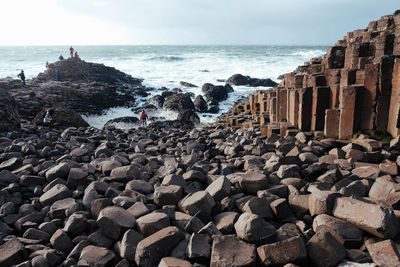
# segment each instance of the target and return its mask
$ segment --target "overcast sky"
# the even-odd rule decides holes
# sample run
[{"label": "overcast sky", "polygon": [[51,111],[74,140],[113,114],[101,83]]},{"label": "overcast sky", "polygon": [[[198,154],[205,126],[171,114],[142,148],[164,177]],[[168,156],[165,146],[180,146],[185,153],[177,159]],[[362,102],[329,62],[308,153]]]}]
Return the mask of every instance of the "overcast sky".
[{"label": "overcast sky", "polygon": [[294,45],[330,45],[341,39],[349,31],[366,27],[369,21],[379,19],[382,15],[392,14],[396,9],[400,9],[400,0],[273,0],[118,0],[0,0],[0,28],[1,32],[0,45],[57,45],[126,44],[224,44],[233,45],[237,44]]}]

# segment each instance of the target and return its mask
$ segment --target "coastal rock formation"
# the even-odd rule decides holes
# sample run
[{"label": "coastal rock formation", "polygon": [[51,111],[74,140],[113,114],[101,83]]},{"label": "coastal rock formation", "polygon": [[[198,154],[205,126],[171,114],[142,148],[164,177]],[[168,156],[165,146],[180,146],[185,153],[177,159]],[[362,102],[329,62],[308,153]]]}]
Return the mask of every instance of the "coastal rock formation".
[{"label": "coastal rock formation", "polygon": [[20,127],[20,116],[16,107],[17,106],[15,101],[13,97],[5,90],[4,89],[0,89],[0,131],[9,131],[17,129]]},{"label": "coastal rock formation", "polygon": [[206,98],[209,103],[211,103],[215,104],[228,98],[228,93],[233,92],[233,88],[228,83],[224,86],[219,86],[221,85],[216,86],[210,83],[206,83],[202,85],[202,90],[204,93],[204,97]]},{"label": "coastal rock formation", "polygon": [[[5,89],[13,96],[17,104],[17,108],[21,117],[25,119],[30,120],[45,107],[64,107],[85,114],[100,114],[106,109],[118,106],[133,106],[135,103],[135,93],[142,94],[151,89],[143,87],[140,80],[132,77],[111,67],[108,67],[101,64],[91,63],[83,61],[78,58],[72,58],[49,64],[48,69],[44,72],[39,74],[37,78],[32,80],[27,80],[27,87],[22,87],[20,80],[4,79],[0,81],[0,89]],[[57,81],[55,75],[55,68],[62,72],[61,81]]]},{"label": "coastal rock formation", "polygon": [[[226,118],[226,122],[230,125],[261,125],[263,134],[269,135],[273,132],[280,132],[284,135],[288,128],[297,128],[306,131],[320,132],[329,137],[343,139],[350,139],[355,132],[389,132],[394,138],[400,134],[400,102],[399,98],[400,84],[400,13],[385,16],[377,21],[371,21],[366,29],[358,30],[348,33],[344,38],[329,48],[326,54],[320,58],[314,58],[299,67],[293,72],[286,74],[283,81],[276,87],[271,90],[257,92],[250,96],[248,100],[236,106]],[[236,76],[237,82],[242,82],[243,76]]]},{"label": "coastal rock formation", "polygon": [[165,101],[163,105],[164,109],[166,109],[179,112],[179,111],[188,110],[194,110],[194,105],[189,95],[187,94],[179,93],[171,96],[166,100]]},{"label": "coastal rock formation", "polygon": [[[52,109],[52,113],[51,117],[52,119],[52,123],[54,126],[73,127],[88,127],[89,125],[79,114],[72,110],[64,108],[59,108],[57,107]],[[33,124],[38,125],[42,125],[44,116],[45,116],[46,110],[43,110],[37,114],[33,120]]]},{"label": "coastal rock formation", "polygon": [[278,85],[277,83],[268,78],[269,79],[264,79],[252,78],[249,76],[245,76],[241,74],[235,74],[229,78],[226,82],[227,84],[234,85],[248,85],[252,87],[257,87],[261,86],[268,87],[273,87]]}]

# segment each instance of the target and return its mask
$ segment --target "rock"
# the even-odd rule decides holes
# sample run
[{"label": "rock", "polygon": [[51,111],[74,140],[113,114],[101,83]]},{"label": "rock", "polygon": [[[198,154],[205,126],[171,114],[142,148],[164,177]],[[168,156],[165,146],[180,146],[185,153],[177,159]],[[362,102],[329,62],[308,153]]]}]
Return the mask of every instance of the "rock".
[{"label": "rock", "polygon": [[137,228],[139,231],[143,236],[148,236],[170,225],[169,220],[169,218],[165,213],[155,212],[143,216],[137,219]]},{"label": "rock", "polygon": [[51,168],[47,171],[46,172],[46,179],[50,182],[56,179],[57,178],[65,179],[67,178],[70,171],[71,167],[68,163],[61,163]]},{"label": "rock", "polygon": [[158,266],[159,267],[178,267],[176,266],[183,267],[190,267],[193,265],[188,261],[177,258],[171,257],[165,257],[163,258],[162,258]]},{"label": "rock", "polygon": [[193,87],[191,88],[195,87],[199,87],[191,83],[183,81],[180,81],[180,85],[187,87]]},{"label": "rock", "polygon": [[132,180],[126,184],[125,189],[133,190],[143,194],[148,194],[153,192],[154,191],[153,187],[149,182],[141,180]]},{"label": "rock", "polygon": [[380,238],[392,238],[398,234],[398,222],[392,209],[374,204],[347,197],[335,198],[332,214],[336,217],[355,225],[361,229],[374,235]]},{"label": "rock", "polygon": [[58,200],[61,200],[70,197],[71,193],[69,189],[65,185],[61,184],[57,184],[48,191],[41,196],[39,200],[42,205],[45,206],[51,205]]},{"label": "rock", "polygon": [[12,239],[6,242],[0,246],[0,266],[4,267],[9,266],[20,263],[26,260],[27,258],[27,253],[25,249],[23,244],[16,238],[12,238]]},{"label": "rock", "polygon": [[275,215],[278,220],[285,220],[283,221],[291,220],[292,214],[288,203],[286,199],[282,198],[280,198],[275,200],[270,203],[270,206]]},{"label": "rock", "polygon": [[139,233],[134,230],[130,229],[130,230],[126,231],[122,239],[121,244],[120,253],[121,257],[128,260],[132,262],[135,260],[135,254],[138,243],[143,239],[143,236]]},{"label": "rock", "polygon": [[4,169],[0,171],[0,186],[6,187],[7,186],[10,184],[18,182],[19,178],[14,174],[11,172],[7,170]]},{"label": "rock", "polygon": [[179,203],[181,210],[190,215],[193,216],[198,212],[201,211],[206,213],[207,214],[211,214],[212,208],[214,207],[215,203],[214,199],[211,196],[207,191],[199,191],[192,194],[190,194],[181,200]]},{"label": "rock", "polygon": [[273,211],[270,206],[270,205],[267,200],[268,199],[255,197],[249,200],[243,205],[242,210],[244,212],[257,215],[261,217],[262,218],[269,219],[273,219],[275,216]]},{"label": "rock", "polygon": [[125,117],[120,117],[112,119],[108,121],[103,125],[106,127],[110,126],[114,126],[118,128],[120,128],[117,126],[121,125],[126,124],[132,125],[133,124],[137,124],[139,123],[139,119],[138,117],[128,116],[123,116]]},{"label": "rock", "polygon": [[170,255],[172,251],[185,237],[183,232],[177,228],[173,226],[169,226],[149,236],[138,243],[135,256],[135,261],[137,265],[147,267],[157,266],[162,258]]},{"label": "rock", "polygon": [[131,178],[135,178],[139,177],[140,173],[140,169],[135,165],[130,165],[128,166],[124,166],[115,168],[111,171],[110,176],[113,180],[120,181],[129,181],[133,179]]},{"label": "rock", "polygon": [[[51,116],[52,120],[52,123],[58,126],[69,127],[89,127],[90,125],[82,118],[80,114],[71,109],[66,108],[62,107],[57,107],[52,109],[53,111]],[[36,125],[42,125],[43,123],[43,119],[47,110],[43,109],[36,116],[33,120],[33,124]]]},{"label": "rock", "polygon": [[368,251],[372,258],[373,262],[379,266],[383,267],[400,266],[400,257],[398,254],[398,245],[391,240],[386,240],[379,242],[367,245],[367,247]]},{"label": "rock", "polygon": [[234,225],[235,230],[238,237],[248,242],[253,243],[262,244],[270,241],[274,238],[276,234],[276,230],[274,226],[268,223],[260,217],[256,215],[247,213],[243,213]]},{"label": "rock", "polygon": [[277,172],[277,176],[282,179],[292,177],[290,178],[297,177],[301,177],[300,174],[300,169],[297,165],[293,164],[289,165],[281,165],[278,170]]},{"label": "rock", "polygon": [[168,186],[163,186],[157,187],[154,191],[154,203],[160,206],[161,207],[165,205],[174,205],[178,203],[178,202],[182,197],[182,187],[181,187],[177,185],[166,185]]},{"label": "rock", "polygon": [[334,203],[335,198],[342,196],[338,193],[330,191],[324,191],[316,190],[310,195],[309,200],[309,207],[310,215],[313,216],[320,214],[331,214],[331,213]]},{"label": "rock", "polygon": [[196,234],[194,232],[190,238],[189,243],[187,249],[187,255],[189,259],[206,259],[210,258],[211,252],[210,237],[206,234]]},{"label": "rock", "polygon": [[9,93],[9,92],[3,89],[0,89],[0,132],[3,131],[12,131],[20,128],[20,122],[21,118],[17,108],[17,105],[14,99]]},{"label": "rock", "polygon": [[233,88],[228,84],[227,84],[224,86],[215,86],[211,84],[205,84],[202,86],[202,90],[204,93],[205,98],[209,101],[214,101],[219,102],[227,99],[228,98],[228,94],[229,92],[233,92]]},{"label": "rock", "polygon": [[214,222],[216,227],[221,233],[225,235],[230,234],[234,234],[235,232],[234,225],[236,222],[240,215],[239,213],[235,212],[224,212],[217,214],[214,218]]},{"label": "rock", "polygon": [[253,87],[261,86],[270,87],[274,87],[278,84],[270,79],[264,79],[250,78],[249,76],[245,76],[241,74],[235,74],[229,78],[227,78],[229,79],[225,82],[232,85],[249,85]]},{"label": "rock", "polygon": [[242,189],[247,192],[251,194],[256,194],[259,190],[263,190],[268,188],[268,184],[269,184],[267,176],[264,173],[255,171],[247,171],[239,180],[239,184]]},{"label": "rock", "polygon": [[379,174],[380,171],[379,168],[372,166],[360,166],[362,167],[357,167],[351,171],[355,175],[356,175],[361,178],[377,178]]},{"label": "rock", "polygon": [[177,118],[178,121],[181,121],[187,123],[196,124],[200,123],[200,119],[199,117],[194,110],[182,110],[180,111],[179,112]]},{"label": "rock", "polygon": [[108,266],[108,265],[115,257],[115,253],[112,251],[108,249],[96,246],[90,245],[83,248],[83,249],[78,262],[78,265],[89,266],[96,266],[103,267]]},{"label": "rock", "polygon": [[229,181],[229,180],[222,176],[223,177],[221,177],[217,179],[207,187],[205,191],[206,191],[215,199],[213,200],[219,201],[230,194],[230,190],[231,184]]},{"label": "rock", "polygon": [[166,100],[163,105],[163,108],[168,110],[177,111],[177,112],[185,110],[194,110],[194,105],[189,95],[180,93],[173,95]]},{"label": "rock", "polygon": [[398,184],[383,178],[377,178],[373,184],[372,185],[369,191],[369,197],[373,198],[378,199],[386,198],[390,193],[392,193],[400,191],[400,185]]},{"label": "rock", "polygon": [[70,236],[75,237],[81,234],[86,230],[87,226],[87,219],[85,215],[79,213],[75,213],[70,216],[69,216],[67,221],[65,222],[64,231]]},{"label": "rock", "polygon": [[194,103],[194,104],[196,111],[200,112],[202,113],[207,112],[208,108],[208,107],[207,103],[201,95],[198,95],[195,100]]},{"label": "rock", "polygon": [[254,245],[242,241],[234,235],[227,235],[223,236],[216,236],[213,241],[211,254],[210,267],[220,267],[224,266],[241,267],[246,267],[255,266],[257,262],[257,258],[256,249]]},{"label": "rock", "polygon": [[29,228],[28,230],[24,232],[23,237],[29,239],[39,240],[42,242],[46,242],[50,240],[50,235],[47,233],[43,231],[33,228]]},{"label": "rock", "polygon": [[313,228],[314,232],[318,232],[321,229],[325,229],[329,231],[335,237],[339,236],[346,244],[353,244],[362,241],[362,231],[358,228],[352,224],[326,214],[321,214],[316,216],[313,222]]},{"label": "rock", "polygon": [[319,231],[308,241],[307,246],[308,256],[316,266],[321,267],[331,266],[332,267],[337,266],[337,264],[341,262],[346,256],[346,251],[344,247],[327,231]]},{"label": "rock", "polygon": [[136,220],[134,216],[124,209],[116,206],[110,206],[112,207],[107,207],[102,210],[99,215],[97,219],[97,223],[101,232],[106,236],[116,241],[120,236],[121,230],[131,228],[135,226]]},{"label": "rock", "polygon": [[51,236],[50,242],[53,247],[54,248],[62,252],[67,255],[74,247],[74,246],[71,240],[68,236],[63,230],[59,229]]},{"label": "rock", "polygon": [[302,237],[297,236],[278,242],[261,246],[257,248],[257,252],[260,259],[263,264],[267,266],[274,265],[279,265],[281,266],[288,263],[293,263],[300,264],[304,262],[307,258],[307,252]]}]

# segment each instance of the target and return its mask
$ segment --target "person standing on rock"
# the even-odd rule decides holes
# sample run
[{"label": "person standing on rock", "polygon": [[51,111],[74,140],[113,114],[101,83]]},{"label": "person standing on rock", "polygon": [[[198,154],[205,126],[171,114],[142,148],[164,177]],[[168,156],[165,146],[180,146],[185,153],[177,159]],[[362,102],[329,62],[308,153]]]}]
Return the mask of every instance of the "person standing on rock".
[{"label": "person standing on rock", "polygon": [[46,111],[45,115],[43,119],[43,125],[46,126],[50,126],[52,121],[51,114],[54,111],[50,108],[49,107]]},{"label": "person standing on rock", "polygon": [[78,53],[79,52],[75,51],[74,57],[77,58],[79,57]]},{"label": "person standing on rock", "polygon": [[144,129],[147,125],[147,113],[146,115],[145,110],[143,110],[140,116],[140,120],[142,121],[142,127],[144,127]]},{"label": "person standing on rock", "polygon": [[74,54],[74,49],[71,45],[70,50],[70,55],[72,59]]},{"label": "person standing on rock", "polygon": [[22,71],[18,74],[18,78],[19,76],[22,81],[23,85],[24,88],[25,86],[25,75],[23,70],[20,70]]},{"label": "person standing on rock", "polygon": [[58,70],[56,70],[56,74],[55,72],[57,80],[60,81],[61,81],[61,72]]},{"label": "person standing on rock", "polygon": [[59,59],[60,61],[64,59],[65,58],[61,55],[60,54]]}]

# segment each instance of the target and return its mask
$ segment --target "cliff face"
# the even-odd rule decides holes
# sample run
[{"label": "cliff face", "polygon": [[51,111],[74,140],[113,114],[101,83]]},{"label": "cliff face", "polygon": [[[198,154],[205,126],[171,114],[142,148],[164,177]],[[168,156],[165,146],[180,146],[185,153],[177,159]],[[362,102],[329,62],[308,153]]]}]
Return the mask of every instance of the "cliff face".
[{"label": "cliff face", "polygon": [[346,139],[351,138],[354,132],[373,130],[388,132],[393,136],[398,136],[400,132],[400,120],[399,116],[400,100],[400,11],[394,14],[383,17],[379,20],[370,22],[366,29],[358,30],[348,33],[344,38],[329,48],[323,57],[312,59],[292,72],[285,75],[284,79],[277,87],[267,91],[258,91],[249,97],[249,101],[235,106],[232,110],[233,118],[225,120],[232,125],[240,125],[244,123],[260,124],[263,134],[267,135],[274,131],[281,132],[292,126],[305,131],[323,131],[327,137]]}]

